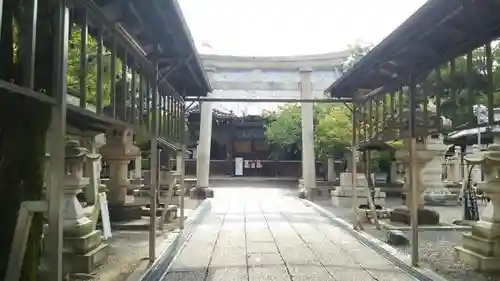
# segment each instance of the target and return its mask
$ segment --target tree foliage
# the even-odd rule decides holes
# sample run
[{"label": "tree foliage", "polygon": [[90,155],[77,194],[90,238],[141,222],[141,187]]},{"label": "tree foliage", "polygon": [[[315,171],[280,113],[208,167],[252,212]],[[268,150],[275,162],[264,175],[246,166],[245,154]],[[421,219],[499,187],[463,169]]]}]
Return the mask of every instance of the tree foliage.
[{"label": "tree foliage", "polygon": [[316,106],[316,114],[317,124],[315,128],[315,148],[317,156],[324,158],[345,152],[346,148],[349,147],[352,139],[352,120],[350,111],[345,105],[328,105],[324,104]]},{"label": "tree foliage", "polygon": [[[331,105],[323,104],[314,106],[315,140],[315,151],[317,156],[321,158],[343,153],[350,144],[352,137],[352,125],[350,113],[346,106],[342,105]],[[280,156],[288,154],[292,154],[296,156],[295,158],[300,158],[301,147],[302,143],[301,110],[300,104],[286,104],[271,112],[265,112],[264,115],[267,125],[266,134],[266,141],[273,147],[279,151],[273,151]]]},{"label": "tree foliage", "polygon": [[[350,146],[352,135],[352,129],[351,114],[349,110],[345,105],[337,104],[318,104],[314,106],[315,146],[315,150],[317,157],[322,158],[344,153],[346,148]],[[267,111],[263,115],[266,121],[266,139],[273,149],[275,156],[282,156],[288,154],[292,154],[296,156],[295,158],[300,158],[302,133],[301,124],[301,108],[299,104],[286,104],[271,112]],[[361,57],[367,53],[370,48],[355,44],[350,47],[351,54],[342,65],[342,71],[345,71],[357,62]]]},{"label": "tree foliage", "polygon": [[280,158],[286,155],[292,155],[293,158],[297,158],[301,150],[301,108],[296,104],[286,104],[281,106],[275,111],[266,111],[262,114],[266,123],[266,140],[273,150],[275,158]]},{"label": "tree foliage", "polygon": [[[441,107],[442,115],[452,120],[454,124],[463,124],[468,121],[467,113],[471,105],[471,101],[468,95],[468,91],[471,91],[473,103],[487,105],[488,102],[487,95],[490,85],[488,84],[486,54],[485,47],[481,47],[472,51],[472,66],[469,74],[467,68],[467,55],[460,56],[454,60],[455,66],[455,72],[453,76],[449,63],[440,67],[439,72],[435,71],[430,74],[425,81],[434,95],[440,92],[441,96]],[[500,45],[496,42],[491,43],[493,71],[492,74],[494,84],[490,86],[493,94],[493,106],[500,107]],[[470,89],[467,88],[470,83]]]},{"label": "tree foliage", "polygon": [[[80,65],[82,51],[81,46],[81,27],[74,24],[71,27],[71,32],[68,53],[68,88],[77,92],[79,91],[80,83],[81,63]],[[97,77],[98,72],[97,66],[98,44],[96,39],[91,36],[87,36],[86,53],[86,69],[84,69],[87,81],[86,85],[87,89],[87,101],[90,103],[95,105],[97,101]],[[103,99],[103,105],[110,105],[111,81],[115,82],[119,77],[114,76],[114,73],[112,78],[110,69],[111,63],[111,52],[103,46],[103,73],[102,77]],[[116,71],[120,72],[122,67],[122,63],[120,59],[116,59],[115,66]]]},{"label": "tree foliage", "polygon": [[351,68],[364,56],[371,50],[373,46],[372,45],[368,45],[362,44],[359,42],[356,43],[348,46],[348,51],[349,49],[350,54],[342,64],[341,67],[341,72],[344,73],[348,71]]}]

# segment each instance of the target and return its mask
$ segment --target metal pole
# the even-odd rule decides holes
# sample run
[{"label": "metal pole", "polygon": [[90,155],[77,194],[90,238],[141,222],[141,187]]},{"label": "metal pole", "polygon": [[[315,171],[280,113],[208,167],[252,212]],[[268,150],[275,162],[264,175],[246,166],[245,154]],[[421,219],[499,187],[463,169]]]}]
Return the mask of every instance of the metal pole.
[{"label": "metal pole", "polygon": [[[462,155],[461,159],[462,167],[462,182],[460,194],[462,204],[464,204],[465,199],[464,198],[465,190],[468,183],[469,178],[468,177],[468,166],[463,155]],[[462,212],[462,220],[465,220],[465,212]]]},{"label": "metal pole", "polygon": [[352,114],[352,152],[351,150],[352,156],[352,163],[351,174],[352,178],[353,198],[352,206],[353,210],[353,227],[355,230],[358,229],[359,222],[358,215],[358,206],[357,183],[356,154],[357,141],[356,134],[357,130],[356,129],[356,107],[353,103]]},{"label": "metal pole", "polygon": [[180,169],[180,184],[181,190],[180,201],[179,205],[180,211],[179,225],[180,229],[184,229],[185,221],[185,195],[186,191],[184,186],[185,184],[185,158],[187,149],[186,144],[188,140],[189,135],[188,134],[188,130],[186,127],[186,117],[187,119],[186,113],[187,109],[183,107],[180,111],[181,124],[179,125],[181,126],[180,131],[181,131],[182,153]]},{"label": "metal pole", "polygon": [[62,187],[64,175],[65,150],[64,150],[66,127],[66,104],[67,82],[67,65],[69,25],[69,12],[65,0],[55,2],[54,35],[54,44],[55,48],[54,57],[54,79],[53,84],[55,89],[54,94],[56,102],[52,110],[52,115],[50,129],[50,141],[49,146],[50,160],[50,175],[48,187],[48,215],[49,227],[47,240],[49,275],[52,281],[62,281],[62,266],[63,262],[62,257],[63,241],[62,216],[63,212],[62,199]]},{"label": "metal pole", "polygon": [[[477,140],[478,146],[477,148],[479,152],[481,149],[481,127],[478,127],[477,130],[478,131],[477,136]],[[481,164],[478,168],[480,173],[479,174],[479,181],[483,181],[483,167]],[[477,170],[473,172],[476,173]]]},{"label": "metal pole", "polygon": [[481,127],[478,127],[477,130],[477,140],[478,148],[480,148],[481,144]]},{"label": "metal pole", "polygon": [[417,104],[415,100],[415,85],[413,81],[411,81],[409,87],[409,107],[410,111],[409,122],[409,135],[410,139],[408,148],[409,152],[409,185],[411,192],[410,214],[411,218],[411,261],[413,266],[419,266],[419,253],[418,212],[420,201],[420,196],[416,182],[416,142],[416,127],[415,120],[416,122],[415,113]]},{"label": "metal pole", "polygon": [[[152,85],[152,104],[151,108],[152,112],[152,123],[150,133],[151,140],[150,141],[150,184],[149,188],[150,194],[150,206],[149,239],[149,259],[151,263],[155,261],[156,257],[156,235],[157,223],[156,219],[157,207],[157,192],[159,183],[158,178],[159,159],[158,150],[158,86],[157,82],[158,78],[156,73],[154,80],[151,81]],[[157,64],[155,60],[155,65],[157,68]]]},{"label": "metal pole", "polygon": [[[364,153],[365,173],[366,180],[364,188],[366,193],[368,206],[371,210],[374,222],[377,229],[380,229],[380,225],[375,205],[374,198],[372,195],[374,194],[371,189],[372,187],[375,188],[374,185],[375,184],[374,179],[371,178],[371,158],[370,151],[366,150]],[[373,186],[369,185],[372,184]]]},{"label": "metal pole", "polygon": [[181,157],[180,156],[179,159],[181,163],[180,166],[180,184],[181,190],[179,206],[180,210],[179,219],[179,225],[180,229],[184,229],[185,219],[185,186],[184,188],[185,180],[185,159],[186,147],[185,143],[182,144]]},{"label": "metal pole", "polygon": [[2,23],[3,7],[3,2],[5,1],[1,0],[0,1],[0,38],[1,36],[2,27]]}]

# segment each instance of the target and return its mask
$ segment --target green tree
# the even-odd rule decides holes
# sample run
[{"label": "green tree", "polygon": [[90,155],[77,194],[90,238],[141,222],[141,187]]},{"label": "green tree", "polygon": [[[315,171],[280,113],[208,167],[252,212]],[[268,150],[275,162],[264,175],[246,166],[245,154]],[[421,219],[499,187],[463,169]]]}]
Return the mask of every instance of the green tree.
[{"label": "green tree", "polygon": [[266,140],[271,147],[273,152],[273,157],[278,158],[284,157],[286,155],[290,155],[294,158],[300,157],[301,145],[301,117],[300,106],[296,104],[286,104],[281,106],[275,111],[267,111],[263,113],[263,115],[266,125]]},{"label": "green tree", "polygon": [[[80,75],[81,41],[81,27],[74,24],[71,27],[71,33],[68,51],[68,88],[77,93],[80,88]],[[87,102],[95,105],[97,101],[97,63],[98,47],[97,40],[91,36],[87,36],[86,53],[87,68],[85,70],[87,82]],[[107,48],[103,47],[103,73],[102,77],[103,97],[103,105],[109,105],[110,103],[111,81],[115,82],[117,77],[115,75],[112,81],[111,76],[110,68],[111,62],[111,53]],[[116,72],[121,74],[122,64],[121,60],[117,59],[115,63]],[[130,76],[132,74],[128,71]]]},{"label": "green tree", "polygon": [[371,45],[362,44],[361,42],[357,42],[354,44],[348,45],[348,49],[350,53],[349,57],[345,60],[341,66],[341,71],[344,73],[354,66],[357,62],[371,50],[373,46]]},{"label": "green tree", "polygon": [[[450,119],[456,118],[452,122],[457,125],[466,123],[468,119],[467,113],[471,105],[468,95],[467,84],[470,79],[474,104],[479,104],[488,105],[487,94],[488,89],[486,53],[485,47],[480,47],[472,51],[472,72],[470,78],[467,70],[467,55],[460,56],[454,59],[455,67],[455,74],[452,76],[450,64],[445,64],[439,68],[439,77],[437,71],[430,73],[423,84],[424,86],[426,82],[433,95],[440,93],[441,97],[441,109],[442,115]],[[500,106],[500,46],[497,41],[491,44],[492,51],[493,71],[493,83],[492,87],[493,93],[493,103],[495,107]]]},{"label": "green tree", "polygon": [[[323,158],[345,152],[345,149],[350,146],[352,136],[351,125],[352,127],[351,114],[346,106],[338,104],[319,104],[314,106],[315,142],[315,150],[318,157]],[[267,128],[266,133],[266,139],[273,149],[275,156],[282,156],[288,154],[292,154],[299,157],[301,149],[301,124],[300,105],[296,104],[288,104],[278,108],[278,110],[264,113]],[[362,45],[358,43],[353,45],[349,46],[351,54],[342,65],[344,71],[351,67],[363,56],[368,52],[371,47]]]},{"label": "green tree", "polygon": [[[350,144],[352,136],[351,128],[352,124],[349,110],[343,105],[315,105],[314,109],[315,139],[315,150],[317,157],[323,158],[337,154],[342,154]],[[276,157],[287,155],[294,155],[298,158],[300,158],[302,136],[301,119],[301,107],[297,104],[287,104],[280,107],[276,111],[263,113],[267,122],[266,139],[273,149]]]},{"label": "green tree", "polygon": [[317,157],[324,158],[344,153],[347,148],[351,146],[352,134],[352,120],[350,111],[345,105],[337,105],[333,106],[329,105],[317,105],[316,115],[317,125],[315,129],[315,146]]}]

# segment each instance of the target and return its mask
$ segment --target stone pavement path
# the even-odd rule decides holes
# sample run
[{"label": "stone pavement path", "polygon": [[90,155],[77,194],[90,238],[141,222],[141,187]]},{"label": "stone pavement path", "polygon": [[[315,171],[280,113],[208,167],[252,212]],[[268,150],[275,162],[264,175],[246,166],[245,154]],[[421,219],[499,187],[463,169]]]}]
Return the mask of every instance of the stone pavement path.
[{"label": "stone pavement path", "polygon": [[186,280],[198,280],[202,281],[223,280],[233,281],[240,280],[284,280],[336,280],[343,281],[396,280],[401,281],[416,280],[338,227],[328,223],[327,219],[295,198],[284,195],[281,189],[224,188],[216,190],[211,211],[197,227],[183,249],[174,260],[167,274],[163,280],[167,281]]}]

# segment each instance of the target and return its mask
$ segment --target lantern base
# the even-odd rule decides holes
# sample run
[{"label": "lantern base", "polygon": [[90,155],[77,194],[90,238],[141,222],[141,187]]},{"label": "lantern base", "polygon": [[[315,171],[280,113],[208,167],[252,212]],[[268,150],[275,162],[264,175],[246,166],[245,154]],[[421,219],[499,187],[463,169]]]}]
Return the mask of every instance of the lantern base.
[{"label": "lantern base", "polygon": [[142,215],[142,209],[140,205],[124,204],[108,204],[110,219],[113,222],[128,221],[141,219]]},{"label": "lantern base", "polygon": [[[424,208],[418,208],[418,225],[439,225],[439,215],[436,211]],[[411,218],[410,211],[407,206],[403,206],[394,209],[390,215],[390,222],[396,222],[403,223],[409,225],[411,224]]]},{"label": "lantern base", "polygon": [[96,268],[105,263],[108,253],[108,245],[103,243],[102,242],[102,234],[100,230],[95,230],[80,236],[65,237],[63,242],[64,248],[64,272],[69,273],[92,273]]},{"label": "lantern base", "polygon": [[463,245],[461,246],[455,247],[458,259],[470,266],[475,270],[482,272],[500,272],[500,238],[485,238],[473,233],[463,233]]}]

